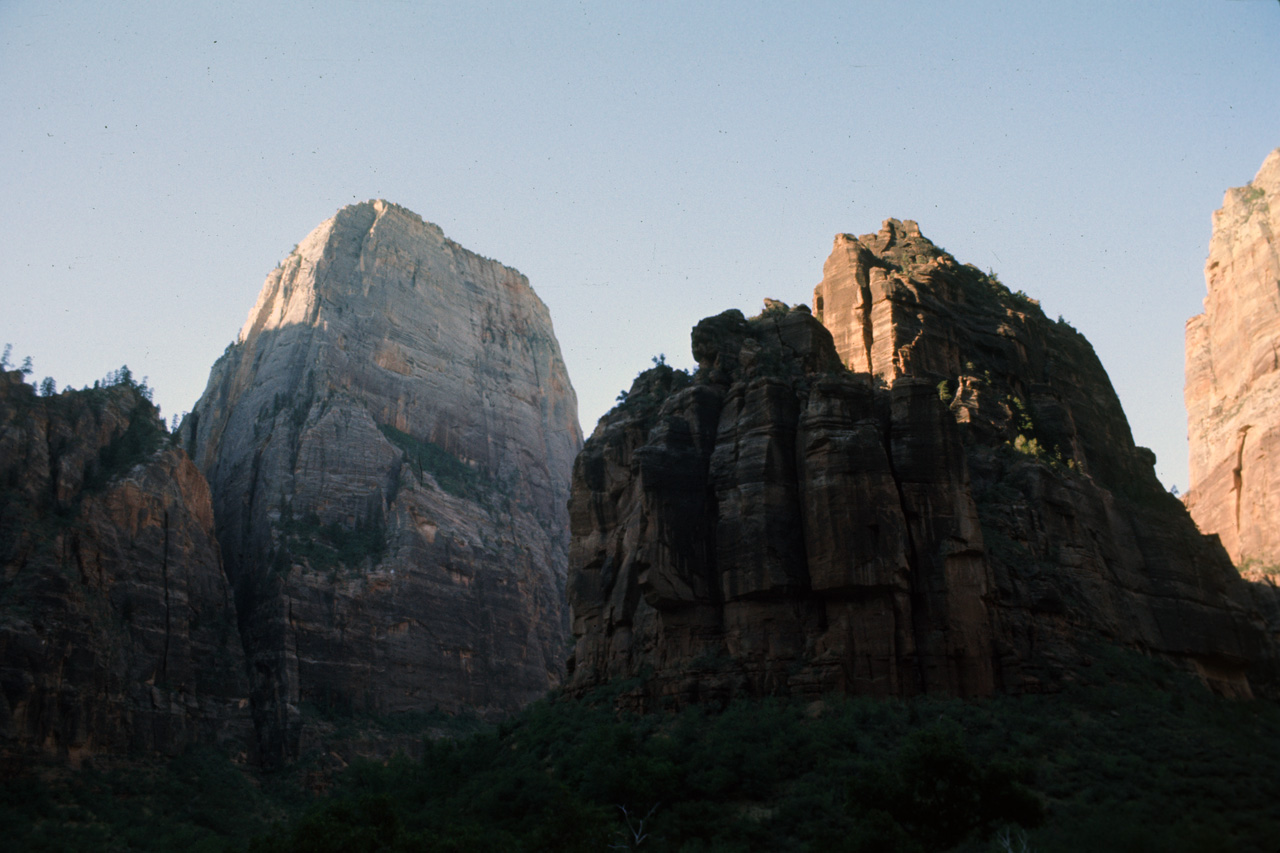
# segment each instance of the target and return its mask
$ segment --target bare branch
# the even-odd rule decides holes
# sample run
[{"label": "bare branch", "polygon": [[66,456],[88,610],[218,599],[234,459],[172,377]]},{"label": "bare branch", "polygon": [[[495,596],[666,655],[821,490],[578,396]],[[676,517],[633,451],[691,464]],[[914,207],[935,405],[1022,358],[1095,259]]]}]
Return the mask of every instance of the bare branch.
[{"label": "bare branch", "polygon": [[624,805],[617,806],[622,813],[628,831],[618,830],[614,833],[622,837],[622,841],[611,844],[609,849],[626,850],[635,850],[649,838],[649,833],[645,831],[645,825],[659,808],[660,803],[655,803],[648,811],[643,818],[635,818]]}]

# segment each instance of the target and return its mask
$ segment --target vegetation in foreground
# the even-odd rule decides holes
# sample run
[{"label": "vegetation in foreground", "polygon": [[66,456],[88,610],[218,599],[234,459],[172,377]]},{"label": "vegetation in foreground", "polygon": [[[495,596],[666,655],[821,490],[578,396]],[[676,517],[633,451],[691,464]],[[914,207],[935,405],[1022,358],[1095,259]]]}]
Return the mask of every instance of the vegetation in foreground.
[{"label": "vegetation in foreground", "polygon": [[0,823],[10,828],[4,842],[25,850],[388,851],[559,851],[625,849],[661,851],[1080,851],[1271,851],[1280,829],[1280,706],[1272,702],[1230,702],[1216,698],[1180,673],[1131,653],[1107,652],[1076,682],[1057,694],[976,701],[930,699],[883,701],[834,697],[815,704],[783,700],[737,701],[722,709],[696,708],[638,718],[613,711],[614,689],[580,701],[550,697],[499,727],[427,744],[424,759],[354,762],[322,796],[303,792],[298,768],[268,777],[249,776],[206,749],[150,769],[86,771],[54,781],[10,780],[0,785]]}]

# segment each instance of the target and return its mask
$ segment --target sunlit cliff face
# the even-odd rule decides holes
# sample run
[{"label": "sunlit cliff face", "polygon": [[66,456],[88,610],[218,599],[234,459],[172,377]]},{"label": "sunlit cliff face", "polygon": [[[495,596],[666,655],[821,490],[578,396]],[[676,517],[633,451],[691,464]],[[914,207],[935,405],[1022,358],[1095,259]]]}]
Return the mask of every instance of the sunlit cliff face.
[{"label": "sunlit cliff face", "polygon": [[1204,313],[1189,319],[1186,330],[1186,389],[1191,482],[1186,506],[1204,532],[1217,534],[1237,566],[1280,566],[1280,476],[1280,299],[1276,298],[1280,274],[1280,149],[1271,153],[1251,184],[1228,191],[1213,218],[1213,234],[1205,270],[1207,289]]},{"label": "sunlit cliff face", "polygon": [[237,341],[213,369],[207,390],[183,430],[185,442],[210,481],[227,572],[235,584],[255,683],[255,705],[264,753],[287,757],[297,748],[300,703],[332,703],[369,712],[472,708],[483,712],[517,708],[560,680],[567,615],[563,601],[569,469],[581,442],[574,396],[545,306],[519,272],[467,251],[405,208],[378,200],[348,207],[310,233],[268,278]]}]

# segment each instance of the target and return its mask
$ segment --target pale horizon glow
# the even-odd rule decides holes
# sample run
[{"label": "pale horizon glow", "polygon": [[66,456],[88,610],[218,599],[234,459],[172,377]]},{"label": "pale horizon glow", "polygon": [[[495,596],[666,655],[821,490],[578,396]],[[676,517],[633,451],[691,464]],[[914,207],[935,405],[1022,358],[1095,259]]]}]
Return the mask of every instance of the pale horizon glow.
[{"label": "pale horizon glow", "polygon": [[124,364],[150,383],[166,418],[192,408],[213,362],[239,331],[268,272],[311,230],[346,204],[380,197],[416,212],[462,246],[522,271],[550,309],[587,432],[655,355],[689,368],[689,330],[699,319],[733,307],[755,314],[765,297],[809,304],[834,234],[875,232],[885,218],[912,219],[938,245],[1037,299],[1051,319],[1061,315],[1090,339],[1116,387],[1138,443],[1155,449],[1165,485],[1187,486],[1186,414],[1182,403],[1184,322],[1201,310],[1211,216],[1228,188],[1247,183],[1280,139],[1280,2],[1261,0],[1048,4],[890,2],[782,4],[750,3],[229,3],[210,9],[164,3],[55,4],[12,0],[0,5],[0,234],[0,341],[62,387],[87,385]]}]

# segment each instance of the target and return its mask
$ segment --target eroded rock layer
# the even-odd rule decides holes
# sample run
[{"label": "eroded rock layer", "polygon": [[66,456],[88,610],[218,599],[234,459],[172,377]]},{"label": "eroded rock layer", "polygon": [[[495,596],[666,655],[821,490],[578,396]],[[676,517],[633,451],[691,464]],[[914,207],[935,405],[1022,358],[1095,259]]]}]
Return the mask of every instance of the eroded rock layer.
[{"label": "eroded rock layer", "polygon": [[1034,301],[952,258],[920,235],[914,223],[889,220],[877,235],[839,235],[814,299],[819,314],[770,302],[756,319],[731,311],[703,321],[693,330],[694,376],[660,365],[640,375],[622,403],[602,419],[574,465],[569,594],[576,644],[570,686],[580,691],[612,679],[640,677],[632,698],[640,705],[751,693],[912,695],[931,692],[965,695],[1046,690],[1088,662],[1099,644],[1122,644],[1180,661],[1222,692],[1243,696],[1273,678],[1275,653],[1247,589],[1218,545],[1199,534],[1181,504],[1164,491],[1153,473],[1154,454],[1135,445],[1109,380],[1087,341],[1066,323],[1047,320]]},{"label": "eroded rock layer", "polygon": [[182,451],[171,446],[155,409],[131,382],[38,398],[19,372],[0,373],[0,705],[0,751],[16,760],[39,751],[75,761],[89,754],[151,751],[172,754],[195,742],[223,742],[240,750],[250,733],[244,663],[231,595],[220,565],[210,497],[204,479]]},{"label": "eroded rock layer", "polygon": [[1280,260],[1280,149],[1272,151],[1251,184],[1227,191],[1222,208],[1214,213],[1211,244],[1205,270],[1207,289],[1204,313],[1189,319],[1186,329],[1186,400],[1190,456],[1190,485],[1186,505],[1203,532],[1217,534],[1233,560],[1243,568],[1280,568]]},{"label": "eroded rock layer", "polygon": [[210,481],[226,570],[234,585],[252,680],[253,707],[264,757],[270,762],[296,755],[306,710],[385,714],[428,710],[498,712],[516,708],[560,682],[567,625],[563,596],[567,548],[568,473],[581,442],[576,405],[547,311],[520,273],[449,242],[438,228],[401,207],[378,201],[349,206],[311,233],[268,279],[238,339],[213,368],[207,389],[181,430],[193,456]]}]

